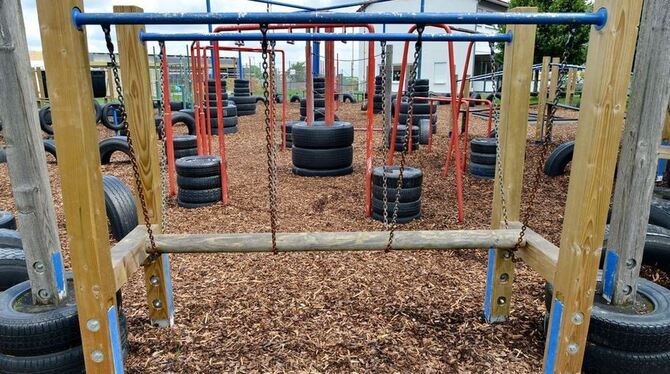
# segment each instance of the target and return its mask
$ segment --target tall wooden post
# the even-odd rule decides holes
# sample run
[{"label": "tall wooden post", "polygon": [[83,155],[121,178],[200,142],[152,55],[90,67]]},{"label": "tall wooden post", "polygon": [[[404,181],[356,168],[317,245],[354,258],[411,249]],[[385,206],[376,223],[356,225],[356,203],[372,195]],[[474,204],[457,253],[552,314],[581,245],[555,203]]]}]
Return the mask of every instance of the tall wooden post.
[{"label": "tall wooden post", "polygon": [[560,74],[559,73],[560,58],[554,57],[551,61],[551,71],[550,84],[548,94],[548,101],[551,102],[555,100],[556,96],[556,87],[557,87]]},{"label": "tall wooden post", "polygon": [[616,162],[626,108],[627,94],[642,4],[640,0],[596,0],[593,9],[607,8],[608,22],[602,29],[591,28],[586,66],[588,75],[585,80],[566,205],[561,236],[559,257],[554,282],[555,293],[550,318],[544,362],[545,373],[580,372],[582,364],[595,289],[599,261]]},{"label": "tall wooden post", "polygon": [[665,121],[662,134],[662,140],[669,140],[670,142],[670,103],[668,103]]},{"label": "tall wooden post", "polygon": [[[160,226],[162,214],[162,198],[159,153],[154,122],[151,85],[147,49],[145,44],[138,39],[139,32],[145,27],[141,25],[117,25],[116,29],[123,90],[128,118],[130,134],[133,140],[141,180],[151,223]],[[153,324],[163,327],[171,326],[173,322],[173,304],[168,255],[162,255],[144,266],[144,274],[150,319]],[[134,6],[114,6],[113,10],[117,13],[143,12],[142,8]],[[143,217],[140,204],[138,204],[138,216]]]},{"label": "tall wooden post", "polygon": [[577,71],[576,68],[570,68],[568,72],[568,81],[566,86],[565,103],[571,106],[574,100],[574,97],[576,86]]},{"label": "tall wooden post", "polygon": [[108,226],[103,194],[100,160],[94,114],[90,107],[93,97],[85,29],[79,30],[72,23],[72,9],[76,7],[84,11],[83,0],[37,0],[37,6],[45,66],[48,73],[51,108],[55,129],[58,163],[71,262],[76,282],[75,289],[85,364],[88,373],[102,373],[123,372],[123,366],[115,296],[116,288],[110,252]]},{"label": "tall wooden post", "polygon": [[605,265],[603,288],[603,296],[617,305],[632,304],[637,293],[637,285],[644,249],[646,230],[657,167],[657,154],[660,144],[659,139],[663,129],[666,110],[670,96],[670,87],[668,79],[670,75],[670,30],[670,8],[666,0],[646,0],[640,27],[631,92],[636,93],[630,96],[630,108],[627,113],[624,135],[620,156],[610,227],[610,234]]},{"label": "tall wooden post", "polygon": [[[514,34],[514,42],[505,44],[505,58],[503,70],[503,78],[502,97],[499,130],[500,148],[499,162],[502,162],[502,176],[498,175],[498,167],[496,171],[491,226],[494,230],[503,227],[504,211],[500,189],[504,190],[505,205],[509,221],[519,221],[528,120],[530,89],[536,30],[536,25],[508,25],[508,29]],[[484,314],[487,321],[492,322],[505,321],[509,315],[514,274],[514,266],[511,252],[506,249],[491,248],[489,255],[487,283],[484,305]],[[537,12],[537,7],[520,7],[510,11],[528,13]]]},{"label": "tall wooden post", "polygon": [[20,2],[16,0],[0,2],[0,28],[5,31],[0,33],[0,46],[9,46],[0,49],[0,87],[0,121],[4,124],[3,133],[6,144],[7,160],[13,195],[18,212],[19,228],[22,234],[23,245],[27,264],[33,264],[27,267],[31,284],[33,301],[38,304],[58,304],[67,294],[58,230],[43,145],[38,122],[34,88],[35,76],[30,67],[29,55]]},{"label": "tall wooden post", "polygon": [[535,131],[535,138],[536,142],[542,142],[544,138],[544,118],[546,109],[547,97],[547,86],[549,78],[549,66],[551,57],[544,55],[542,64],[541,75],[540,87],[538,91],[537,120]]},{"label": "tall wooden post", "polygon": [[383,98],[386,110],[386,113],[384,113],[384,124],[385,128],[390,128],[391,121],[392,117],[391,107],[392,91],[393,69],[393,44],[386,44],[386,57],[385,66],[381,67],[384,69],[386,78],[385,87],[384,86],[385,97]]}]

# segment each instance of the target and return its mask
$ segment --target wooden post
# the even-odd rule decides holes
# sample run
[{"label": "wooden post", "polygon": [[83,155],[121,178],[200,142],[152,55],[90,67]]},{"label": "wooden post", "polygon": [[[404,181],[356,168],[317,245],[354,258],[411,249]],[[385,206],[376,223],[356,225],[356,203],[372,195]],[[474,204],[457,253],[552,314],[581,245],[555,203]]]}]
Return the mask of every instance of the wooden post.
[{"label": "wooden post", "polygon": [[464,85],[463,98],[467,99],[468,98],[470,97],[470,75],[466,75],[464,79]]},{"label": "wooden post", "polygon": [[665,119],[665,123],[663,129],[662,136],[662,140],[666,140],[670,141],[670,103],[668,103],[668,105]]},{"label": "wooden post", "polygon": [[536,142],[542,142],[544,139],[544,118],[546,109],[547,97],[547,87],[549,75],[549,66],[551,57],[544,55],[542,65],[540,87],[538,91],[537,120],[535,131],[535,138]]},{"label": "wooden post", "polygon": [[559,76],[559,72],[560,58],[554,57],[551,61],[551,73],[549,90],[548,95],[548,102],[553,102],[556,97],[556,88],[558,84]]},{"label": "wooden post", "polygon": [[627,94],[642,4],[640,0],[596,0],[593,9],[607,8],[608,22],[602,29],[591,28],[586,66],[588,76],[585,82],[579,115],[579,120],[560,244],[560,251],[554,285],[554,297],[550,318],[544,361],[544,373],[581,372],[595,289],[597,273],[611,193],[615,167],[626,108]]},{"label": "wooden post", "polygon": [[574,68],[570,68],[568,71],[568,81],[566,86],[565,103],[571,106],[574,100],[574,97],[576,86],[577,70]]},{"label": "wooden post", "polygon": [[107,83],[107,95],[106,100],[107,102],[115,100],[116,96],[116,88],[115,83],[113,77],[112,69],[107,67],[106,71]]},{"label": "wooden post", "polygon": [[41,67],[37,67],[36,70],[37,78],[37,82],[39,90],[39,94],[38,94],[40,105],[41,105],[43,101],[47,99],[46,94],[44,82],[43,78],[42,69]]},{"label": "wooden post", "polygon": [[617,305],[632,304],[637,292],[637,282],[643,255],[647,224],[657,168],[657,154],[660,144],[659,139],[663,129],[666,110],[670,96],[670,87],[668,79],[670,75],[670,48],[657,48],[661,46],[669,46],[670,34],[670,9],[666,0],[646,0],[640,27],[635,60],[635,67],[631,89],[630,106],[627,115],[623,141],[619,158],[619,164],[610,224],[610,235],[606,257],[603,288],[603,297]]},{"label": "wooden post", "polygon": [[[509,221],[519,221],[528,120],[531,75],[536,32],[536,25],[508,25],[508,29],[514,34],[514,42],[505,44],[505,56],[503,72],[502,103],[501,101],[499,131],[500,149],[499,162],[502,162],[502,176],[496,174],[491,224],[492,229],[504,228],[503,221],[504,217],[500,182],[502,178],[506,210]],[[514,266],[511,252],[506,249],[490,248],[486,292],[484,304],[484,314],[487,321],[492,322],[505,321],[509,315],[514,274]],[[536,7],[520,7],[510,11],[529,13],[538,11]]]},{"label": "wooden post", "polygon": [[92,125],[96,120],[90,104],[93,100],[91,78],[85,29],[79,30],[72,24],[72,9],[76,7],[85,12],[82,0],[38,0],[37,5],[45,67],[48,72],[51,108],[55,129],[58,163],[69,244],[69,251],[76,284],[75,290],[85,365],[88,373],[103,373],[122,372],[123,366],[115,295],[116,289],[110,252],[108,226],[104,202],[97,129]]},{"label": "wooden post", "polygon": [[0,33],[0,46],[9,46],[0,50],[0,78],[0,117],[4,124],[3,133],[6,144],[7,160],[13,195],[18,212],[19,228],[22,234],[23,248],[28,266],[28,273],[31,283],[33,302],[40,304],[58,304],[67,294],[60,243],[44,150],[37,117],[38,108],[36,104],[34,87],[35,77],[31,72],[27,42],[20,3],[18,0],[0,2],[0,28],[5,31]]},{"label": "wooden post", "polygon": [[[152,103],[152,91],[149,71],[148,55],[146,45],[138,39],[139,32],[145,27],[141,25],[117,25],[116,30],[118,42],[119,60],[121,66],[122,80],[130,133],[134,144],[140,175],[151,223],[160,225],[162,214],[161,178],[159,163],[159,155]],[[162,255],[144,266],[144,274],[150,319],[153,324],[163,327],[171,326],[173,322],[173,307],[168,255]],[[113,10],[117,13],[144,12],[141,8],[134,6],[114,6]],[[141,204],[138,204],[138,217],[142,217]]]},{"label": "wooden post", "polygon": [[40,96],[37,80],[36,68],[31,68],[30,72],[30,76],[32,83],[34,95],[34,101],[36,102],[38,110],[41,105]]},{"label": "wooden post", "polygon": [[385,88],[384,86],[385,97],[383,98],[386,111],[383,115],[384,115],[384,121],[383,123],[386,130],[390,129],[392,114],[391,108],[392,94],[393,68],[393,44],[386,44],[386,59],[384,69],[386,77]]}]

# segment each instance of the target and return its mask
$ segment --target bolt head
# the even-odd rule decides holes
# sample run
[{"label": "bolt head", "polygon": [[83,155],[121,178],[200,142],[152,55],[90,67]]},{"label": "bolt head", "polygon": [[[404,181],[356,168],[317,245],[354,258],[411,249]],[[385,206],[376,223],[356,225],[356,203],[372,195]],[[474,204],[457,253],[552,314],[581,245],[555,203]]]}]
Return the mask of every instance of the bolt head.
[{"label": "bolt head", "polygon": [[162,307],[162,302],[158,299],[154,299],[152,302],[153,307],[156,309],[161,309]]},{"label": "bolt head", "polygon": [[35,262],[33,265],[34,270],[39,273],[43,273],[45,271],[45,267],[44,263],[37,261],[39,262]]},{"label": "bolt head", "polygon": [[158,276],[154,275],[153,274],[150,278],[150,283],[154,286],[158,286],[160,283],[160,278]]},{"label": "bolt head", "polygon": [[580,325],[583,323],[584,319],[584,315],[580,312],[575,312],[577,313],[574,313],[571,319],[572,323],[576,325]]},{"label": "bolt head", "polygon": [[88,320],[86,324],[87,325],[87,329],[92,332],[96,332],[99,331],[100,327],[100,323],[99,321],[95,319],[90,319],[92,320]]},{"label": "bolt head", "polygon": [[505,305],[506,303],[506,298],[503,296],[502,296],[497,299],[498,306],[499,305]]},{"label": "bolt head", "polygon": [[44,289],[40,289],[38,292],[38,297],[40,297],[42,299],[47,299],[50,297],[50,293],[48,290]]},{"label": "bolt head", "polygon": [[92,361],[97,362],[95,363],[100,363],[104,361],[104,355],[101,351],[97,350],[96,350],[92,352],[91,353],[91,357]]},{"label": "bolt head", "polygon": [[567,350],[570,355],[574,355],[578,353],[579,351],[579,346],[575,343],[570,343],[567,348]]}]

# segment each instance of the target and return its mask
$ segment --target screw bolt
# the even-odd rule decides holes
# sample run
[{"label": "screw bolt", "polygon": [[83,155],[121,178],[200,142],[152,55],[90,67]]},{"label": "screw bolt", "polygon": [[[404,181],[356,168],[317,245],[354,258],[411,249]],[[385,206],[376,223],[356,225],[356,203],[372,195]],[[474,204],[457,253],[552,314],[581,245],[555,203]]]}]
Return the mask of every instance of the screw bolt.
[{"label": "screw bolt", "polygon": [[100,323],[99,321],[95,319],[92,319],[87,321],[87,329],[92,332],[96,332],[99,331],[100,327]]},{"label": "screw bolt", "polygon": [[45,269],[44,263],[38,261],[33,264],[33,268],[34,268],[36,272],[41,273],[42,273],[46,270]]},{"label": "screw bolt", "polygon": [[503,296],[502,296],[497,299],[498,306],[499,305],[505,305],[506,303],[506,298]]},{"label": "screw bolt", "polygon": [[38,296],[42,299],[48,299],[50,296],[50,294],[48,290],[44,289],[40,289],[38,292]]},{"label": "screw bolt", "polygon": [[500,276],[500,282],[505,283],[507,283],[509,280],[509,274],[507,273],[502,273]]},{"label": "screw bolt", "polygon": [[625,262],[625,266],[629,269],[632,269],[636,267],[636,263],[637,264],[635,259],[629,259]]},{"label": "screw bolt", "polygon": [[162,307],[162,302],[158,299],[154,299],[152,303],[154,308],[157,309],[161,309]]},{"label": "screw bolt", "polygon": [[158,286],[160,283],[160,278],[158,276],[154,275],[153,274],[150,278],[150,283],[154,286]]},{"label": "screw bolt", "polygon": [[99,363],[101,363],[104,359],[104,354],[100,351],[96,350],[91,353],[91,358],[94,362]]},{"label": "screw bolt", "polygon": [[575,343],[570,343],[567,348],[567,350],[570,355],[574,355],[578,353],[579,351],[579,346]]}]

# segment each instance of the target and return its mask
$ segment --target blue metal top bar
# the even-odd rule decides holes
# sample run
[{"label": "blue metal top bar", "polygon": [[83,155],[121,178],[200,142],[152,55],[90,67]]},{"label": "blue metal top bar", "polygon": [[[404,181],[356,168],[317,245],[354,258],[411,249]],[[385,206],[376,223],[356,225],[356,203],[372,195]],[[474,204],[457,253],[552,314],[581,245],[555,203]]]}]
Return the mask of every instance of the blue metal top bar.
[{"label": "blue metal top bar", "polygon": [[[401,33],[371,33],[351,34],[329,33],[267,33],[267,39],[277,41],[415,41],[418,39],[417,34]],[[258,41],[264,40],[262,33],[149,33],[141,31],[139,40],[146,41]],[[486,42],[512,42],[512,33],[500,34],[452,34],[442,33],[440,34],[424,34],[422,40],[427,42],[436,41],[446,41],[469,42],[473,41]]]},{"label": "blue metal top bar", "polygon": [[281,6],[309,11],[314,11],[318,9],[312,7],[295,4],[291,4],[274,0],[251,0],[249,1],[256,2],[266,4]]},{"label": "blue metal top bar", "polygon": [[360,0],[362,1],[358,1],[350,3],[346,3],[321,7],[314,9],[316,11],[327,11],[340,9],[349,7],[365,5],[370,5],[384,2],[393,1],[391,0]]},{"label": "blue metal top bar", "polygon": [[319,12],[269,13],[109,13],[84,13],[75,8],[73,12],[73,21],[76,26],[110,24],[241,24],[284,24],[289,23],[324,24],[340,24],[344,25],[353,24],[568,24],[572,25],[587,24],[603,27],[607,20],[607,12],[604,8],[592,13],[420,13],[416,12],[406,13],[399,12],[373,13],[341,13]]}]

